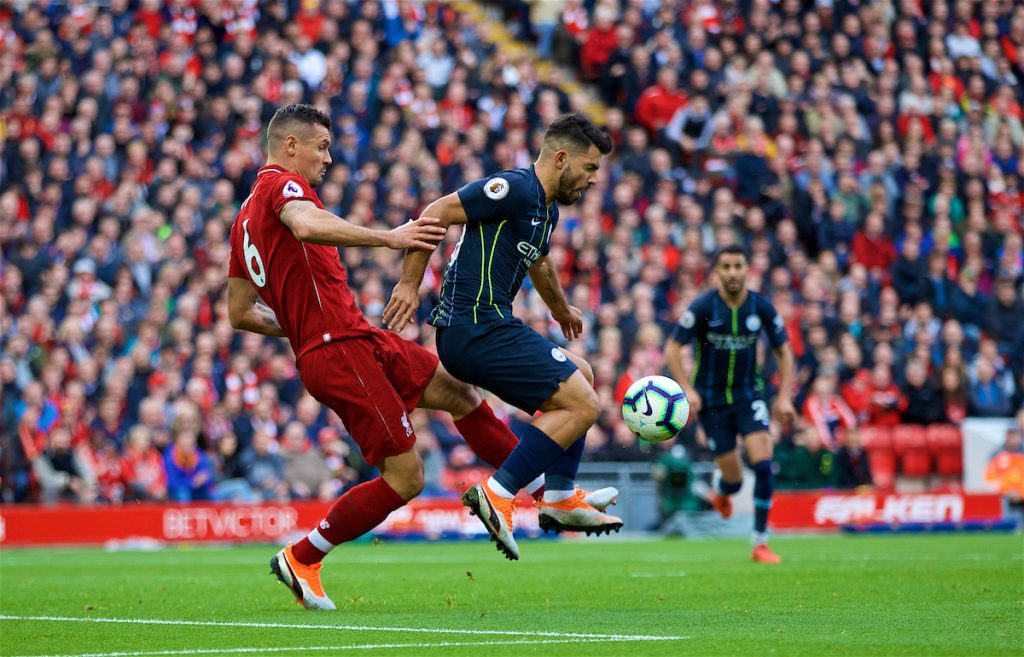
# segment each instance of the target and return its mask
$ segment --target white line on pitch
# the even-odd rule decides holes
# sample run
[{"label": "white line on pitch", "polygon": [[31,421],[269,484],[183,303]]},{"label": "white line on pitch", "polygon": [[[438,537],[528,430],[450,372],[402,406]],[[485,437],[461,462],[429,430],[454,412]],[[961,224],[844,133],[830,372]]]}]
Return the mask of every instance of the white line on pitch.
[{"label": "white line on pitch", "polygon": [[155,625],[226,627],[274,628],[281,629],[312,629],[358,631],[406,632],[411,633],[546,637],[573,639],[587,639],[617,641],[674,641],[687,639],[678,636],[571,633],[543,631],[520,631],[498,630],[398,627],[359,626],[319,624],[301,624],[179,620],[132,618],[39,616],[0,615],[0,620],[71,622]]},{"label": "white line on pitch", "polygon": [[45,655],[25,655],[20,657],[126,657],[231,654],[286,652],[364,650],[414,648],[454,648],[463,647],[533,645],[575,643],[598,643],[605,639],[573,639],[554,639],[497,641],[414,643],[367,644],[331,646],[262,647],[171,650],[147,651],[122,651],[99,653]]}]

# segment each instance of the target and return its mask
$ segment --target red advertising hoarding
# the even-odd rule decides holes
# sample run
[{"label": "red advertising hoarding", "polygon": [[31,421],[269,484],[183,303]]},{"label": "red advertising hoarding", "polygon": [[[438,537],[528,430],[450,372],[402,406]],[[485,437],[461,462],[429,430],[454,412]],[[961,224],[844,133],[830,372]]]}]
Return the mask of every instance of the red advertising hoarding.
[{"label": "red advertising hoarding", "polygon": [[[327,512],[329,505],[316,501],[256,505],[220,504],[171,505],[153,504],[83,507],[70,505],[44,506],[0,506],[0,546],[102,544],[114,541],[154,541],[170,543],[229,542],[281,542],[314,526]],[[482,526],[456,498],[418,498],[390,515],[373,533],[380,536],[438,538],[444,536],[476,537],[484,533]],[[517,514],[517,529],[529,534],[538,533],[537,510],[525,503]]]},{"label": "red advertising hoarding", "polygon": [[[0,506],[0,546],[102,544],[114,541],[145,541],[165,543],[239,542],[280,542],[306,531],[324,516],[329,505],[313,501],[258,505],[216,504],[175,505],[141,504],[118,506]],[[950,523],[999,520],[1002,516],[1001,498],[996,494],[930,493],[902,494],[839,494],[817,491],[776,493],[770,521],[773,529],[833,531],[846,524]],[[373,533],[377,535],[395,538],[481,537],[482,526],[456,498],[421,497],[392,513]],[[517,512],[517,533],[538,534],[536,506],[523,502]]]},{"label": "red advertising hoarding", "polygon": [[888,525],[950,523],[999,520],[1004,515],[1000,495],[990,494],[971,494],[944,492],[903,494],[868,493],[864,494],[810,491],[775,493],[769,524],[774,529],[828,530],[849,524],[883,524]]}]

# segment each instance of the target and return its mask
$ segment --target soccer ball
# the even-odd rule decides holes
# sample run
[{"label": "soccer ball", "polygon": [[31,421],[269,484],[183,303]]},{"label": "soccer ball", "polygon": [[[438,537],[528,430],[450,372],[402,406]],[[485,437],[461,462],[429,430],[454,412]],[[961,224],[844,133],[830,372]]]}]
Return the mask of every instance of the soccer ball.
[{"label": "soccer ball", "polygon": [[641,439],[651,442],[660,442],[671,439],[685,427],[689,417],[689,403],[681,386],[673,379],[662,376],[647,376],[636,381],[628,388],[622,403],[622,414],[628,428]]}]

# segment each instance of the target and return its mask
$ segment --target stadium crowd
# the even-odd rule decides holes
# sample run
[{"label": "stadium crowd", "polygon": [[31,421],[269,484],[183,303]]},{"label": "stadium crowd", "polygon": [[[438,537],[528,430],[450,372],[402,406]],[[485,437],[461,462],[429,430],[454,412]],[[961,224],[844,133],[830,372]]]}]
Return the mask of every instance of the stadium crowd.
[{"label": "stadium crowd", "polygon": [[[357,223],[397,226],[440,195],[497,170],[530,165],[544,127],[562,111],[589,109],[585,94],[564,92],[561,68],[514,57],[487,39],[481,26],[445,3],[410,1],[111,0],[103,4],[75,0],[65,3],[13,3],[0,8],[0,379],[3,403],[0,436],[3,501],[332,498],[369,474],[340,423],[303,392],[286,341],[233,331],[226,316],[227,231],[262,162],[265,121],[284,103],[309,102],[329,113],[334,123],[333,165],[318,193],[328,209]],[[967,416],[1010,416],[1024,405],[1024,187],[1024,5],[1006,0],[894,0],[881,2],[730,0],[536,0],[503,5],[517,36],[594,84],[606,106],[597,116],[616,142],[595,189],[563,213],[551,253],[572,302],[586,312],[586,338],[568,346],[591,360],[604,413],[587,438],[587,459],[655,460],[663,448],[639,444],[620,419],[618,399],[635,377],[662,372],[664,332],[708,285],[708,257],[717,247],[740,242],[751,253],[751,287],[767,294],[783,316],[798,360],[801,423],[783,435],[779,461],[794,460],[799,447],[850,452],[843,439],[861,424],[961,422]],[[400,253],[345,248],[341,255],[366,316],[377,323],[400,269]],[[429,481],[440,484],[443,470],[475,464],[447,416],[414,416]],[[424,278],[420,320],[405,335],[432,344],[427,316],[458,233],[452,230]],[[527,290],[516,303],[524,321],[561,342],[538,295]],[[513,425],[523,419],[513,408],[495,406]],[[681,439],[699,451],[693,423]]]}]

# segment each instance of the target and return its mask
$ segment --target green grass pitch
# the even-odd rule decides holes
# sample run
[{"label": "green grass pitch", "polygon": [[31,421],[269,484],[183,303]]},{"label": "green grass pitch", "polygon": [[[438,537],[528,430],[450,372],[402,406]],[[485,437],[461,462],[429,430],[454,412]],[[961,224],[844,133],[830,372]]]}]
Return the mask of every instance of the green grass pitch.
[{"label": "green grass pitch", "polygon": [[487,543],[364,543],[341,547],[329,558],[323,574],[325,588],[339,606],[338,613],[311,613],[296,607],[288,590],[266,573],[273,547],[177,548],[154,552],[83,550],[4,550],[0,555],[0,656],[273,655],[545,656],[676,655],[1024,655],[1024,539],[1019,535],[921,535],[917,536],[780,538],[773,543],[785,562],[775,567],[749,563],[749,548],[743,541],[607,540],[523,541],[521,562],[508,563]]}]

